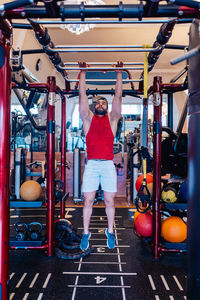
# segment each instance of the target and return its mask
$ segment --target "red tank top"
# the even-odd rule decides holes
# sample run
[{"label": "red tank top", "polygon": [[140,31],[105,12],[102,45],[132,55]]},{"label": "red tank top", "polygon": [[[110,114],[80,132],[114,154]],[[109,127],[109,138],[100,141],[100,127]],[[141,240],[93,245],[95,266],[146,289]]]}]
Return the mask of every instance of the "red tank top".
[{"label": "red tank top", "polygon": [[86,146],[87,156],[88,160],[93,159],[101,159],[112,160],[114,156],[113,153],[113,147],[114,137],[113,132],[112,132],[108,115],[101,117],[94,115],[92,119],[90,127],[86,137]]}]

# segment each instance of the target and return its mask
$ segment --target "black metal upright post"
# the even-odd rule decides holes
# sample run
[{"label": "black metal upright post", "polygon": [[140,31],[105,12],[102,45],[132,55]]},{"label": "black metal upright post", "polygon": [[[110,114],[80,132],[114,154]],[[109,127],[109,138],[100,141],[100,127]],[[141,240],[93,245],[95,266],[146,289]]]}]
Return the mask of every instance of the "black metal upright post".
[{"label": "black metal upright post", "polygon": [[[187,300],[200,300],[200,233],[199,235],[200,221],[199,215],[200,207],[200,187],[199,180],[200,158],[200,54],[197,55],[189,60],[189,90],[188,113],[188,184],[188,235],[187,239],[188,243],[188,265],[187,288]],[[189,48],[192,49],[200,44],[200,33],[199,31],[200,21],[196,19],[191,26],[190,31],[190,44]]]},{"label": "black metal upright post", "polygon": [[168,94],[168,124],[167,126],[173,130],[173,92],[168,92],[167,96]]}]

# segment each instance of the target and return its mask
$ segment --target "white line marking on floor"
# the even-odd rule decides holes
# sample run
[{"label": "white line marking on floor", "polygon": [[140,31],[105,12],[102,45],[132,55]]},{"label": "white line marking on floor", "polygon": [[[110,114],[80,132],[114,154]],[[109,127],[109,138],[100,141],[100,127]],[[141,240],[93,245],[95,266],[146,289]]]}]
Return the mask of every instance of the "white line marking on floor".
[{"label": "white line marking on floor", "polygon": [[98,285],[68,285],[68,287],[84,288],[86,287],[87,288],[131,288],[131,286],[117,286],[101,285],[96,286]]},{"label": "white line marking on floor", "polygon": [[39,275],[39,273],[36,273],[36,274],[33,279],[30,285],[29,284],[29,288],[32,288],[34,285]]},{"label": "white line marking on floor", "polygon": [[41,300],[43,296],[43,293],[40,293],[37,299],[37,300]]},{"label": "white line marking on floor", "polygon": [[46,288],[52,274],[50,273],[48,273],[48,275],[44,283],[42,288]]},{"label": "white line marking on floor", "polygon": [[148,275],[149,280],[152,288],[152,290],[156,290],[156,289],[153,279],[151,275]]},{"label": "white line marking on floor", "polygon": [[24,273],[19,281],[16,286],[16,288],[20,288],[19,287],[26,276],[27,274],[28,273]]},{"label": "white line marking on floor", "polygon": [[[107,241],[107,239],[103,239],[93,238],[95,239],[90,239],[90,241]],[[120,241],[123,239],[118,239]]]},{"label": "white line marking on floor", "polygon": [[[104,232],[107,227],[100,227],[102,228],[96,227],[91,227],[93,228],[89,228],[89,230],[104,230]],[[127,228],[117,228],[117,230],[124,230]],[[83,230],[85,228],[81,227],[78,227],[79,230]]]},{"label": "white line marking on floor", "polygon": [[[75,287],[74,287],[71,300],[74,300],[75,299],[76,291],[76,285],[78,284],[79,276],[76,276],[75,285]],[[81,268],[82,258],[81,256],[79,263],[78,271],[80,271]]]},{"label": "white line marking on floor", "polygon": [[[107,216],[91,216],[91,220],[93,218],[107,218]],[[122,218],[122,216],[115,216],[115,218]],[[82,217],[83,219],[83,216]]]},{"label": "white line marking on floor", "polygon": [[16,293],[11,293],[9,299],[10,300],[12,300],[15,294]]},{"label": "white line marking on floor", "polygon": [[174,300],[174,297],[170,295],[169,298],[170,300]]},{"label": "white line marking on floor", "polygon": [[173,275],[173,277],[180,291],[183,291],[184,290],[179,281],[175,275]]},{"label": "white line marking on floor", "polygon": [[30,293],[26,293],[23,298],[22,300],[26,300],[28,298],[29,294]]},{"label": "white line marking on floor", "polygon": [[165,279],[164,275],[160,275],[161,278],[164,285],[166,289],[166,290],[170,290],[170,289]]},{"label": "white line marking on floor", "polygon": [[[109,265],[107,264],[112,265],[123,265],[121,264],[125,265],[126,263],[127,262],[120,263],[122,262],[108,262],[104,261],[103,263]],[[82,262],[82,264],[102,264],[102,262],[97,261],[99,262],[84,262],[86,261]],[[80,262],[75,262],[77,261],[73,262],[76,264]]]},{"label": "white line marking on floor", "polygon": [[15,273],[16,272],[14,272],[10,274],[9,279],[10,280],[11,280]]},{"label": "white line marking on floor", "polygon": [[15,218],[19,217],[20,219],[20,217],[23,218],[32,218],[33,216],[33,218],[37,217],[42,218],[46,218],[46,217],[45,213],[44,215],[15,215],[11,216],[11,218]]},{"label": "white line marking on floor", "polygon": [[155,299],[157,300],[161,300],[160,299],[158,295],[155,295]]},{"label": "white line marking on floor", "polygon": [[[117,245],[116,248],[130,248],[130,245]],[[92,245],[93,249],[95,247],[99,248],[103,247],[104,249],[106,247],[107,249],[107,245]]]},{"label": "white line marking on floor", "polygon": [[124,281],[122,276],[120,276],[121,285],[122,289],[122,294],[123,300],[126,300],[126,297],[124,285]]},{"label": "white line marking on floor", "polygon": [[[114,230],[116,243],[117,249],[118,259],[119,267],[119,271],[122,272],[122,266],[119,248],[118,245],[119,245],[118,240],[117,232],[116,228],[116,224],[114,220]],[[123,288],[124,284],[123,276],[120,276],[120,280],[122,289],[122,294],[123,300],[126,300],[125,288],[124,287]]]},{"label": "white line marking on floor", "polygon": [[[115,255],[119,255],[116,253],[105,253],[101,252],[103,253],[90,253],[90,255],[108,255],[106,256]],[[125,253],[120,253],[121,256],[125,255]]]},{"label": "white line marking on floor", "polygon": [[122,276],[130,276],[134,275],[134,276],[138,274],[136,273],[129,273],[117,272],[119,273],[115,272],[117,273],[111,272],[104,272],[106,273],[102,272],[63,272],[64,275],[107,275]]}]

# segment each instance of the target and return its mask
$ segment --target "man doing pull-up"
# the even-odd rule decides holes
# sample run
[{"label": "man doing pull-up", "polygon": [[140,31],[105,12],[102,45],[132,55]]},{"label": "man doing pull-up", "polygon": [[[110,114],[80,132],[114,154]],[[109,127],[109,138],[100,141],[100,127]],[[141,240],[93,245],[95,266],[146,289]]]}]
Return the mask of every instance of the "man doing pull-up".
[{"label": "man doing pull-up", "polygon": [[81,118],[83,122],[83,127],[86,138],[87,164],[84,171],[82,186],[82,192],[84,197],[83,222],[84,231],[82,237],[80,247],[83,250],[87,250],[89,246],[89,241],[91,234],[89,231],[89,225],[96,192],[97,191],[100,183],[104,194],[105,209],[108,221],[108,227],[105,232],[107,237],[107,247],[114,250],[115,244],[115,236],[113,232],[114,219],[115,215],[114,198],[117,188],[117,177],[115,167],[113,161],[113,145],[114,139],[117,129],[117,124],[121,114],[122,92],[122,75],[120,70],[116,70],[117,78],[115,89],[115,94],[113,99],[111,112],[108,112],[108,103],[106,98],[102,97],[97,97],[94,114],[89,108],[88,98],[86,94],[85,71],[81,71],[79,83],[79,110]]}]

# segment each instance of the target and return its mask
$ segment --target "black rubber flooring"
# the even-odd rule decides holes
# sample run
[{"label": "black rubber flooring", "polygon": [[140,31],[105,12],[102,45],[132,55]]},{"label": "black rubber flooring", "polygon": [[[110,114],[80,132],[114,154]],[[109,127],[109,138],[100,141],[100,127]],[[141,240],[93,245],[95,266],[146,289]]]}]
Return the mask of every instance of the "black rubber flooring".
[{"label": "black rubber flooring", "polygon": [[[106,245],[106,238],[104,231],[107,226],[107,220],[103,208],[94,208],[90,226],[91,236],[91,244],[95,249],[94,253],[82,259],[69,261],[60,259],[55,257],[47,257],[44,252],[37,250],[32,251],[24,250],[10,250],[10,299],[17,300],[81,300],[85,299],[90,300],[160,300],[182,300],[186,299],[186,254],[165,254],[158,260],[153,259],[150,249],[140,240],[133,234],[131,214],[129,210],[124,208],[116,209],[115,225],[116,247],[114,250],[109,250]],[[18,210],[20,209],[11,209],[11,235],[15,234],[13,224],[17,221],[22,220],[27,223],[34,221],[39,221],[45,225],[45,209],[41,208],[34,211],[31,209]],[[82,232],[82,208],[72,208],[66,210],[66,216],[78,230],[80,235]]]}]

